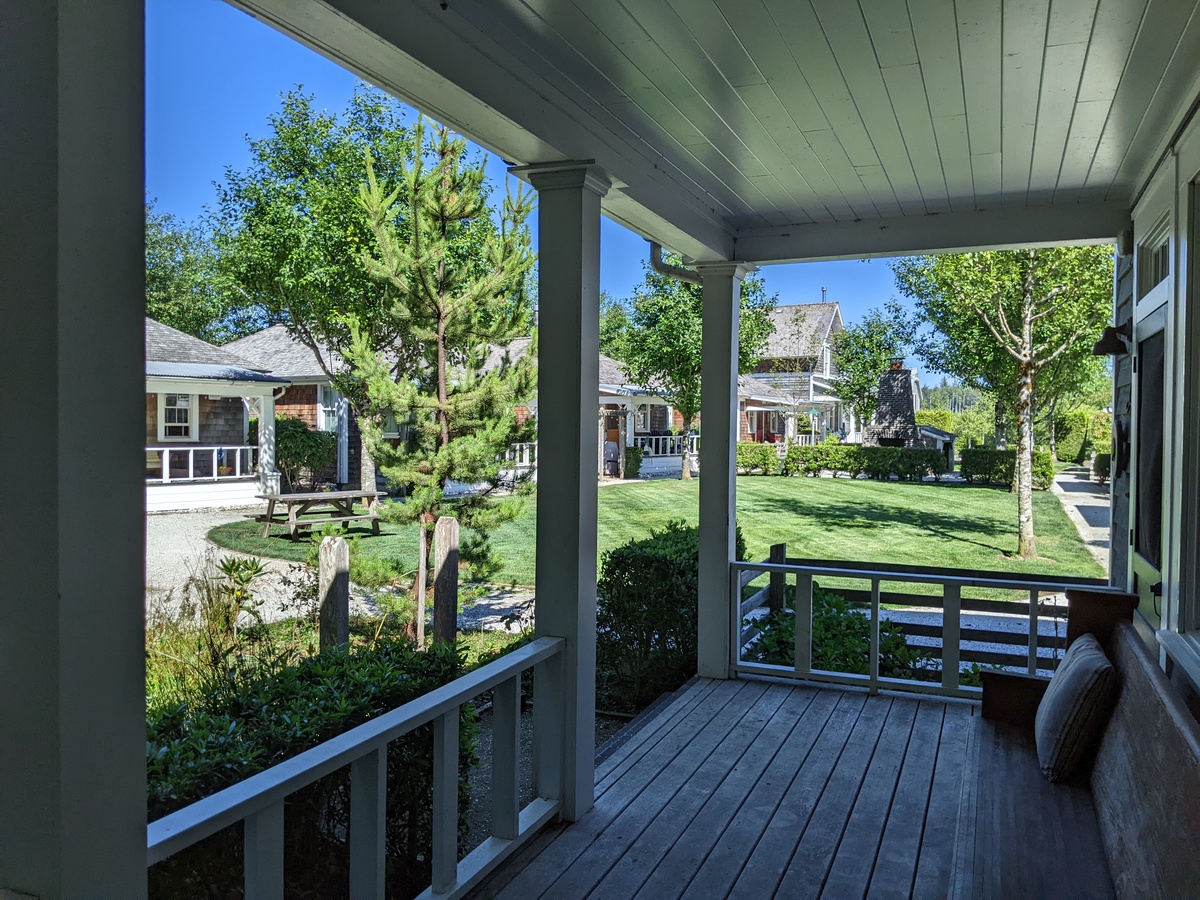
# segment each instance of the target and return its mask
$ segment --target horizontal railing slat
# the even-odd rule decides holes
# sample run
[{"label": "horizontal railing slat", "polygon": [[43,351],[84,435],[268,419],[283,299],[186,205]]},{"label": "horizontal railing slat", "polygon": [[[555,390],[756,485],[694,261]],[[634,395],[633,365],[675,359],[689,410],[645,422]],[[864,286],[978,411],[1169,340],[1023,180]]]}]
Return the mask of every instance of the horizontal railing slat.
[{"label": "horizontal railing slat", "polygon": [[149,866],[263,809],[349,763],[445,713],[524,670],[561,652],[565,642],[561,637],[542,637],[452,682],[225,789],[147,825],[148,862]]},{"label": "horizontal railing slat", "polygon": [[967,574],[944,575],[937,573],[924,573],[919,570],[900,571],[870,568],[848,568],[839,563],[824,565],[800,565],[788,563],[739,562],[734,565],[744,570],[761,574],[775,572],[786,574],[808,573],[828,577],[844,577],[862,579],[878,578],[882,581],[894,581],[915,583],[953,584],[968,587],[997,588],[1011,590],[1043,589],[1058,592],[1077,587],[1096,592],[1118,594],[1123,593],[1105,583],[1094,579],[1048,580],[1042,576],[1013,576],[1005,573]]}]

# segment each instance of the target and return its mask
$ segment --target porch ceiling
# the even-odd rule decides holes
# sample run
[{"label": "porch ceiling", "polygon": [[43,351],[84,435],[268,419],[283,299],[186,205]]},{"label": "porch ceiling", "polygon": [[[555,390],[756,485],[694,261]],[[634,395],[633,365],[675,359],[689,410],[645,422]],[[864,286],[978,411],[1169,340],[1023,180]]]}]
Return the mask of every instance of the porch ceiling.
[{"label": "porch ceiling", "polygon": [[1110,238],[1127,223],[1131,201],[1197,93],[1200,13],[1190,0],[957,0],[799,0],[423,0],[383,4],[369,0],[234,0],[249,10],[518,164],[592,158],[618,182],[603,204],[606,215],[695,258],[738,258],[756,262],[880,255],[896,252]]}]

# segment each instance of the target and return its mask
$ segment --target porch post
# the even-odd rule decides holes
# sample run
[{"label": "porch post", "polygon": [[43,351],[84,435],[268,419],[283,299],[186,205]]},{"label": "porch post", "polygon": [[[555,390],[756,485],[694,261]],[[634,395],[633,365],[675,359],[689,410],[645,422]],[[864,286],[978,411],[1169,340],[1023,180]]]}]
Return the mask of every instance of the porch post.
[{"label": "porch post", "polygon": [[698,674],[703,677],[723,679],[730,677],[732,622],[730,568],[735,546],[735,464],[737,434],[737,370],[741,279],[748,269],[744,264],[729,262],[696,264],[702,280],[703,302],[702,420],[703,438],[700,448],[699,545]]},{"label": "porch post", "polygon": [[275,400],[273,389],[268,389],[261,399],[258,435],[258,480],[259,488],[262,493],[278,493],[281,489],[281,478],[276,463]]},{"label": "porch post", "polygon": [[[516,171],[539,191],[539,357],[538,396],[539,420],[553,425],[539,431],[539,456],[535,626],[537,635],[564,637],[567,645],[558,684],[538,683],[535,710],[537,793],[554,797],[561,788],[564,819],[574,821],[592,808],[594,797],[594,724],[596,592],[597,444],[600,200],[610,186],[607,177],[593,165],[569,162],[526,167]],[[560,693],[564,732],[560,747],[556,747],[555,701]],[[561,765],[561,787],[543,782],[555,769],[552,754]]]},{"label": "porch post", "polygon": [[6,6],[0,31],[0,73],[5,113],[0,135],[0,285],[0,376],[13,388],[0,393],[0,421],[20,429],[0,440],[0,459],[14,508],[36,514],[7,517],[0,527],[4,573],[0,605],[0,896],[145,898],[146,894],[146,826],[144,650],[145,404],[144,336],[143,7],[141,0],[117,0],[102,4],[51,2]]}]

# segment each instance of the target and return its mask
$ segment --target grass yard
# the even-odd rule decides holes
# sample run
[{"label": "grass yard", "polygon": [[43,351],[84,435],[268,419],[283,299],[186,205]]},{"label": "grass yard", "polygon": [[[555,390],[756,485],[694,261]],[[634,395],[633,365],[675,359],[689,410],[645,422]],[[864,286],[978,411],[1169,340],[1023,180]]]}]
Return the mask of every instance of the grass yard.
[{"label": "grass yard", "polygon": [[[1000,488],[822,478],[742,476],[737,479],[738,518],[751,559],[764,559],[771,543],[787,542],[789,556],[1101,578],[1105,573],[1093,559],[1055,497],[1047,492],[1034,492],[1035,521],[1040,559],[1028,563],[1016,558],[1016,495]],[[673,519],[697,521],[699,482],[662,481],[605,486],[599,490],[598,545],[601,552],[660,528]],[[532,497],[520,517],[494,531],[493,543],[504,563],[496,581],[526,585],[534,583],[536,502]],[[208,535],[220,547],[254,554],[300,561],[307,553],[306,541],[291,542],[278,527],[278,537],[261,538],[261,526],[248,519],[216,527]],[[388,560],[405,572],[416,568],[416,525],[400,526],[385,522],[378,538],[366,527],[350,527],[348,534],[364,555]]]}]

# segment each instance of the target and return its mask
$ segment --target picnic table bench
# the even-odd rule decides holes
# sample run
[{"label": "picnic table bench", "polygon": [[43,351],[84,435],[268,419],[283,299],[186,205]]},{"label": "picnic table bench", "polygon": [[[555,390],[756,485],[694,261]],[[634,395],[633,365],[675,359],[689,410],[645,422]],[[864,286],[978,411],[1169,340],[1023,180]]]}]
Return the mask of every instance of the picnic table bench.
[{"label": "picnic table bench", "polygon": [[[287,524],[290,538],[295,540],[300,529],[322,524],[356,521],[370,521],[374,534],[380,534],[379,525],[378,499],[387,493],[379,491],[345,490],[337,491],[277,494],[257,494],[257,498],[268,500],[266,513],[254,516],[255,521],[264,522],[263,537],[268,537],[272,524]],[[306,513],[315,508],[324,515],[317,518],[299,519]],[[360,501],[366,504],[366,513],[355,513],[354,504]],[[275,514],[275,507],[280,503],[287,505],[286,513]]]}]

